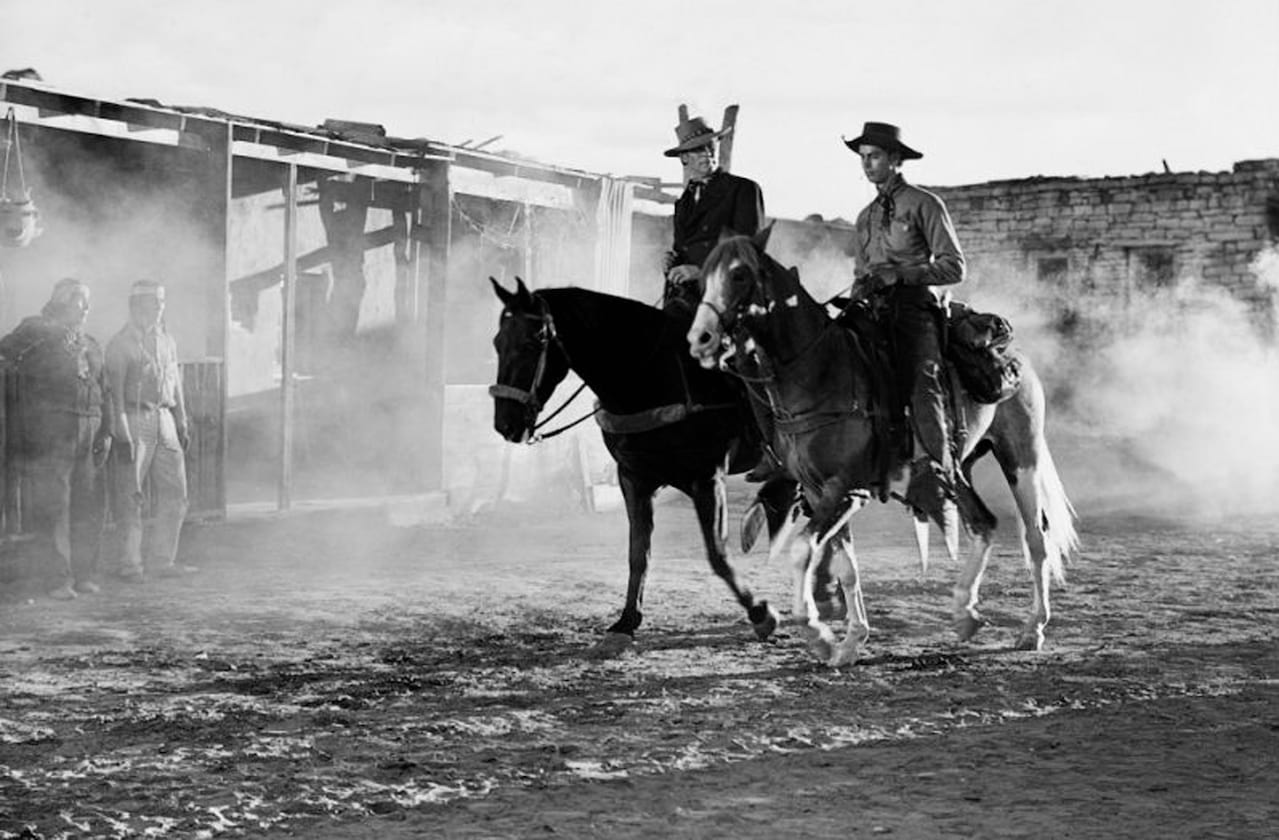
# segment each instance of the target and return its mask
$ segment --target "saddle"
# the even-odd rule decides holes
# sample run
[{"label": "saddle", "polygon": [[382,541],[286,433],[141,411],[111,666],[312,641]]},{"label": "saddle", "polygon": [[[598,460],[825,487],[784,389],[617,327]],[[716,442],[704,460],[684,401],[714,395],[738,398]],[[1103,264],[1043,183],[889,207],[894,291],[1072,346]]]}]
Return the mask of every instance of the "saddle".
[{"label": "saddle", "polygon": [[[943,355],[948,372],[941,380],[950,393],[950,427],[954,433],[962,427],[955,398],[960,387],[977,403],[997,404],[1017,390],[1021,375],[1019,358],[1011,352],[1012,328],[1008,321],[997,314],[977,312],[964,304],[952,302],[938,309]],[[872,425],[876,442],[876,473],[881,479],[881,487],[886,487],[888,474],[913,456],[913,434],[906,418],[906,407],[911,395],[899,393],[893,372],[896,368],[890,326],[882,308],[871,301],[838,297],[830,302],[841,309],[836,321],[848,331],[859,362],[868,373]]]}]

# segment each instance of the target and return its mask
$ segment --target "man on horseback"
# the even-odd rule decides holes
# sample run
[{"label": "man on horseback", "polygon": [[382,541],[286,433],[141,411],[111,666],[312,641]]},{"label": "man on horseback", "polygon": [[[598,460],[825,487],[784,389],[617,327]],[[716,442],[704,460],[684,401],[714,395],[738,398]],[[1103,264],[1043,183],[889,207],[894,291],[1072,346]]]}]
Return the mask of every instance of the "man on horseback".
[{"label": "man on horseback", "polygon": [[[730,132],[731,128],[715,131],[700,117],[682,120],[676,127],[677,145],[663,152],[666,157],[678,157],[682,165],[685,189],[675,204],[672,248],[664,257],[663,310],[677,315],[687,322],[691,320],[703,293],[702,265],[724,231],[751,236],[760,230],[764,217],[763,192],[756,182],[727,172],[716,166],[716,143]],[[747,481],[764,482],[777,472],[777,466],[764,449],[760,462],[746,474]],[[771,435],[766,435],[760,443],[767,442]]]},{"label": "man on horseback", "polygon": [[876,186],[878,195],[856,218],[854,246],[855,275],[852,300],[867,300],[886,316],[892,339],[899,399],[908,407],[912,425],[923,451],[912,465],[912,477],[906,500],[915,507],[929,513],[939,510],[949,496],[953,500],[956,475],[947,424],[942,331],[944,312],[938,287],[957,284],[965,278],[965,261],[944,201],[932,193],[907,183],[899,171],[904,161],[922,158],[922,154],[902,142],[898,126],[867,121],[860,136],[843,142],[860,156],[865,177]]},{"label": "man on horseback", "polygon": [[666,157],[678,157],[682,165],[685,190],[675,204],[672,249],[665,255],[663,267],[665,279],[663,307],[669,310],[676,306],[687,308],[690,317],[702,295],[702,264],[724,230],[752,236],[759,231],[764,217],[762,190],[756,182],[724,171],[716,166],[716,143],[733,129],[714,131],[699,117],[680,121],[676,129],[677,145],[663,152]]}]

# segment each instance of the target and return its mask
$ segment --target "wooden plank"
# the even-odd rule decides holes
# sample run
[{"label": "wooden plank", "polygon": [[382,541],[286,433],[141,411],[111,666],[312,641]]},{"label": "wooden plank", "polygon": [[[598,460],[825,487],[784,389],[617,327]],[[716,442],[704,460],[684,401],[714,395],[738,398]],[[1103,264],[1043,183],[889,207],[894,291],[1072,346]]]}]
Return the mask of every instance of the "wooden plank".
[{"label": "wooden plank", "polygon": [[719,142],[719,167],[726,172],[731,172],[731,167],[733,144],[736,133],[735,128],[740,105],[734,104],[726,107],[720,130],[728,133]]},{"label": "wooden plank", "polygon": [[187,519],[220,519],[225,517],[225,453],[224,368],[222,361],[207,360],[182,363],[181,368],[190,435],[190,441],[186,454],[189,505]]}]

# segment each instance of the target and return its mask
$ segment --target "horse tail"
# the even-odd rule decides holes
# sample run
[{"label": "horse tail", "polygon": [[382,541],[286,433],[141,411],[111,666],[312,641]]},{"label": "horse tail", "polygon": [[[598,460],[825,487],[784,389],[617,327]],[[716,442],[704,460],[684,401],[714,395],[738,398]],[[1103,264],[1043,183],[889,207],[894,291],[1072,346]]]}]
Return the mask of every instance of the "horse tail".
[{"label": "horse tail", "polygon": [[1079,539],[1075,524],[1076,512],[1066,493],[1053,459],[1045,443],[1041,441],[1034,476],[1036,494],[1039,500],[1039,520],[1037,524],[1043,536],[1045,551],[1045,568],[1058,583],[1064,583],[1065,577],[1064,565],[1067,558],[1079,550]]}]

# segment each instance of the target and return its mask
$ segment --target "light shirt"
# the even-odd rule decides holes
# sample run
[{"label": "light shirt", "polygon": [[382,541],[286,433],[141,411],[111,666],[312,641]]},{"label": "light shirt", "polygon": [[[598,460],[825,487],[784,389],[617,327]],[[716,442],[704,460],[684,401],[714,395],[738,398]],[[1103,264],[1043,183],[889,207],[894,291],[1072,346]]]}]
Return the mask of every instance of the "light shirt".
[{"label": "light shirt", "polygon": [[143,330],[130,322],[112,338],[107,347],[105,365],[114,417],[118,420],[123,413],[158,408],[170,408],[179,427],[185,426],[185,409],[175,340],[159,325]]},{"label": "light shirt", "polygon": [[965,262],[950,216],[942,200],[932,192],[908,184],[899,172],[880,188],[879,196],[859,214],[856,221],[853,252],[856,278],[868,274],[870,265],[887,263],[901,268],[902,284],[916,286],[938,286],[959,283],[965,278]]}]

